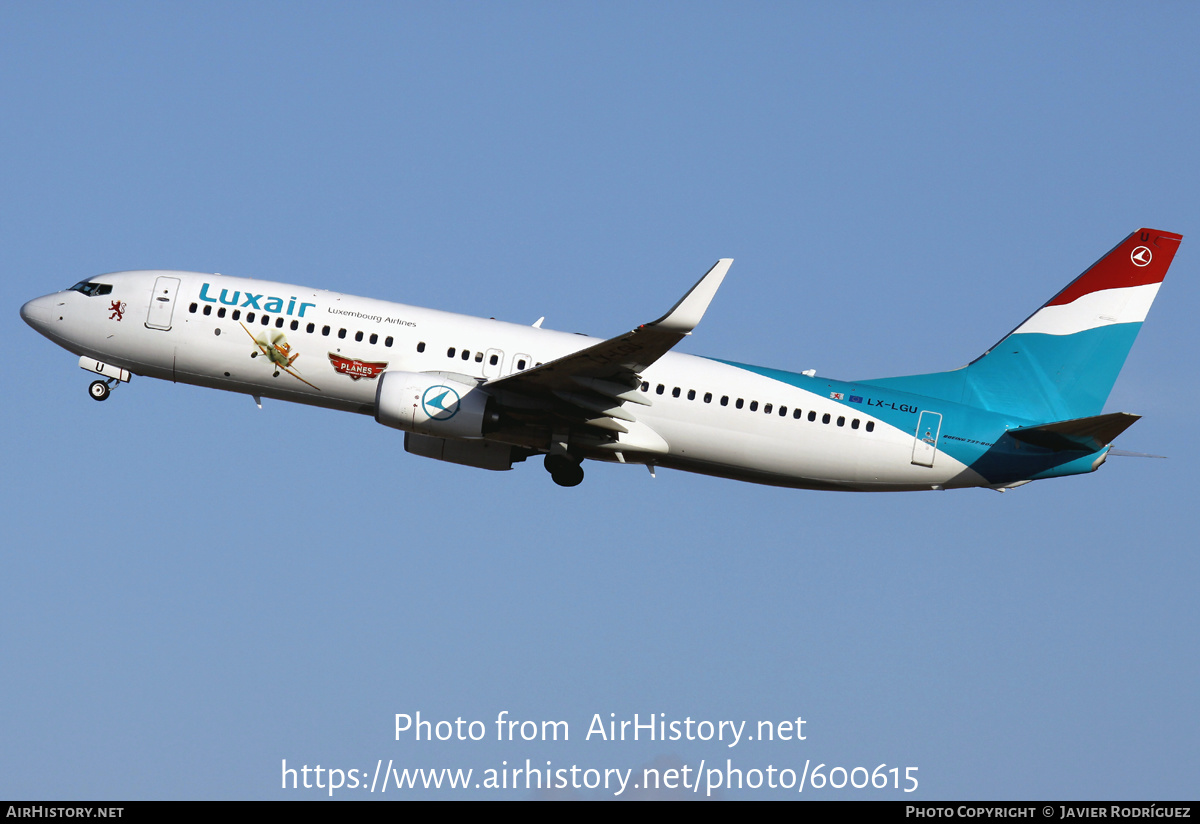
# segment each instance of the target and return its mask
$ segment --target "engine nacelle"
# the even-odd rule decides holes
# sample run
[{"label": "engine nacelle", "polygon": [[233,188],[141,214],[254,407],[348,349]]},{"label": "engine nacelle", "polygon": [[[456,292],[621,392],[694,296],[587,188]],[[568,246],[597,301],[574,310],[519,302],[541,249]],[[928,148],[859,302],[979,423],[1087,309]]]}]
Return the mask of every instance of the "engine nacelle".
[{"label": "engine nacelle", "polygon": [[473,384],[467,384],[435,374],[388,371],[381,376],[376,394],[375,415],[377,422],[393,428],[444,438],[478,438],[482,436],[484,424],[488,419],[488,407],[491,397]]},{"label": "engine nacelle", "polygon": [[[510,470],[514,461],[513,447],[484,439],[466,440],[458,440],[432,437],[411,432],[407,432],[404,437],[404,447],[407,453],[462,465],[498,471]],[[520,455],[515,460],[524,460],[524,456]]]}]

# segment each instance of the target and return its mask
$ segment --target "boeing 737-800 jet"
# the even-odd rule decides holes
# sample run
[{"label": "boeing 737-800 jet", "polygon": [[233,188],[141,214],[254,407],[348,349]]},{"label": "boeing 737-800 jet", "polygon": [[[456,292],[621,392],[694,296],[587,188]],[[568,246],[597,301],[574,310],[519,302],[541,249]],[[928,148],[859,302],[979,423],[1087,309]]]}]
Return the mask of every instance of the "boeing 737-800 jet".
[{"label": "boeing 737-800 jet", "polygon": [[733,261],[720,259],[665,316],[608,340],[450,313],[279,283],[179,271],[130,271],[98,276],[24,304],[20,315],[38,332],[80,357],[80,366],[103,377],[89,387],[97,401],[135,374],[219,389],[297,402],[374,416],[380,424],[405,431],[404,447],[412,454],[497,471],[541,453],[554,481],[566,487],[582,482],[584,458],[665,467],[759,483],[810,489],[874,491],[986,487],[1003,490],[1032,480],[1090,472],[1105,462],[1113,440],[1138,417],[1102,408],[1181,241],[1177,234],[1143,228],[1129,236],[984,354],[962,368],[945,372],[849,382],[670,351],[699,323]]}]

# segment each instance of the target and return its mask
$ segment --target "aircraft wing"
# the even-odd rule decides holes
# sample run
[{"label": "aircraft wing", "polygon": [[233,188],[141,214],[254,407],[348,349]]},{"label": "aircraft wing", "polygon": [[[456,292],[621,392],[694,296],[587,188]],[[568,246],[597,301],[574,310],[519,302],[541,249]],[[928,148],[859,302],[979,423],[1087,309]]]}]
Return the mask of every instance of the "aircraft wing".
[{"label": "aircraft wing", "polygon": [[618,336],[528,370],[489,381],[483,387],[500,398],[519,396],[536,406],[545,406],[570,423],[589,425],[612,432],[629,432],[619,421],[635,422],[636,418],[622,406],[626,402],[648,406],[652,401],[639,391],[640,373],[660,358],[692,331],[701,319],[732,263],[732,259],[721,259],[663,317]]},{"label": "aircraft wing", "polygon": [[722,259],[717,262],[667,314],[657,320],[640,326],[629,332],[529,370],[488,382],[487,387],[522,388],[568,388],[576,378],[591,378],[619,380],[631,375],[637,375],[658,359],[692,331],[702,317],[732,263],[732,259]]}]

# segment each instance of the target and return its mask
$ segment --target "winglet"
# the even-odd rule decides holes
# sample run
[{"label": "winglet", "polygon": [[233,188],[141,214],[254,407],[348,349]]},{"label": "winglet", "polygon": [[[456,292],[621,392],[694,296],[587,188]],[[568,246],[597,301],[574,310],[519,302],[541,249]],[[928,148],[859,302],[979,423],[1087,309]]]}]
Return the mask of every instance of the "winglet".
[{"label": "winglet", "polygon": [[689,334],[699,323],[722,282],[734,259],[720,259],[665,316],[647,325],[684,335]]}]

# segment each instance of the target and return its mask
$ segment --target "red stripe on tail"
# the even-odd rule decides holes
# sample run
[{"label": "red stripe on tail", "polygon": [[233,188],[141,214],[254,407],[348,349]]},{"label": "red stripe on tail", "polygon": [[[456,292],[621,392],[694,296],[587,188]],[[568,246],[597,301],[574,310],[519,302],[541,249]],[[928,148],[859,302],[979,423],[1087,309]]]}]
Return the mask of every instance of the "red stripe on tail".
[{"label": "red stripe on tail", "polygon": [[1182,235],[1151,229],[1142,229],[1133,233],[1081,275],[1045,305],[1050,306],[1068,304],[1087,294],[1103,290],[1144,285],[1162,282],[1178,248]]}]

